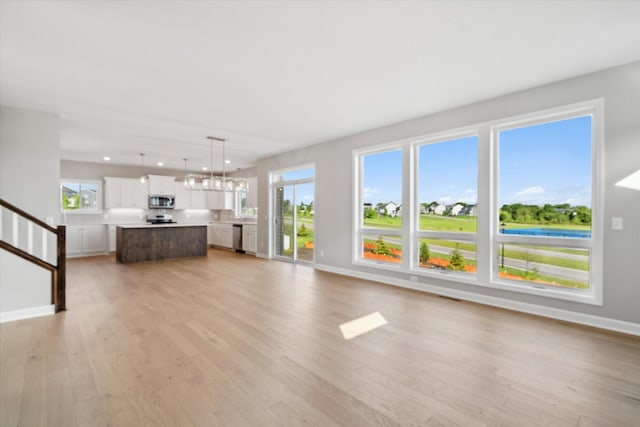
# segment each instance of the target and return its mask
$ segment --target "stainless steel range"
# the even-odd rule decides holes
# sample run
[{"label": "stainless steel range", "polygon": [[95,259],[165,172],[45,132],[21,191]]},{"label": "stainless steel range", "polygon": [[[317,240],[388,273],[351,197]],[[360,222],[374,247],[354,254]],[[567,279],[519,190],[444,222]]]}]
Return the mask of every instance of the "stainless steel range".
[{"label": "stainless steel range", "polygon": [[172,215],[168,214],[156,214],[154,215],[148,215],[147,218],[147,222],[151,224],[169,224],[176,223],[178,222],[174,221]]}]

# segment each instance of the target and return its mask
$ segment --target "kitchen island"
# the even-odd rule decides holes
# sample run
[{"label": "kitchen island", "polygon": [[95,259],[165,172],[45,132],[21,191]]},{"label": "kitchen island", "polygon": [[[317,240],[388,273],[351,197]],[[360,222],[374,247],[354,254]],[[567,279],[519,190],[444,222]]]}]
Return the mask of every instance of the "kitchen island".
[{"label": "kitchen island", "polygon": [[116,229],[116,260],[121,263],[128,263],[146,261],[157,261],[167,259],[203,256],[207,256],[207,224],[180,224],[174,223],[172,224],[143,224],[119,225]]}]

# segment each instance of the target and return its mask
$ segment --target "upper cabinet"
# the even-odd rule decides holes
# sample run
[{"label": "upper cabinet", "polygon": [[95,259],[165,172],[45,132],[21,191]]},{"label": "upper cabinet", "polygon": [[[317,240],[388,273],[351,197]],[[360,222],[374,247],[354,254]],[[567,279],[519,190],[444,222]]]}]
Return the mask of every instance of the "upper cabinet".
[{"label": "upper cabinet", "polygon": [[206,196],[207,191],[202,191],[202,184],[195,184],[195,188],[191,190],[185,188],[183,182],[174,182],[174,193],[176,198],[175,203],[175,209],[207,209]]},{"label": "upper cabinet", "polygon": [[257,177],[247,178],[246,208],[251,209],[257,209]]},{"label": "upper cabinet", "polygon": [[206,191],[206,208],[210,209],[225,210],[230,210],[234,208],[234,192],[212,191]]},{"label": "upper cabinet", "polygon": [[149,181],[149,195],[175,195],[176,185],[175,181],[175,177],[170,176],[148,175]]},{"label": "upper cabinet", "polygon": [[109,177],[105,177],[105,209],[120,208],[129,208],[148,209],[148,191],[146,183],[142,183],[139,179]]}]

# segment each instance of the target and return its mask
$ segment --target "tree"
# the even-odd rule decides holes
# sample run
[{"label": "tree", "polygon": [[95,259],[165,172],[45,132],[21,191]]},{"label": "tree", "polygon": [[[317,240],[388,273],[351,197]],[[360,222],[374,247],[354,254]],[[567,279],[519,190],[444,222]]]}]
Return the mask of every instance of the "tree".
[{"label": "tree", "polygon": [[378,236],[378,239],[376,240],[375,249],[372,251],[376,254],[381,255],[390,255],[391,253],[390,249],[384,241],[382,237],[383,236]]},{"label": "tree", "polygon": [[364,211],[364,218],[369,219],[377,217],[376,210],[370,207],[366,207]]},{"label": "tree", "polygon": [[297,231],[297,236],[303,237],[308,235],[309,234],[308,230],[305,225],[306,224],[301,224]]},{"label": "tree", "polygon": [[451,254],[449,268],[450,270],[459,271],[465,271],[465,262],[464,258],[458,249],[458,247],[451,252]]},{"label": "tree", "polygon": [[419,252],[419,260],[421,264],[425,264],[429,261],[430,257],[430,253],[429,248],[426,242],[421,242]]}]

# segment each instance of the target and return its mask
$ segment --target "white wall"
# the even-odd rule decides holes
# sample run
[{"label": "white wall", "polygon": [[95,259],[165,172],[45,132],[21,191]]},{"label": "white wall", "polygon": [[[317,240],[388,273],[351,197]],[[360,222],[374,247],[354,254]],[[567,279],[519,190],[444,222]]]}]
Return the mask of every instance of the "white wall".
[{"label": "white wall", "polygon": [[[316,189],[315,200],[316,222],[316,263],[352,272],[375,274],[384,278],[409,280],[408,274],[356,266],[351,261],[352,239],[352,151],[355,149],[536,111],[598,98],[605,98],[605,162],[604,305],[600,307],[422,277],[417,285],[423,284],[469,292],[484,297],[495,297],[583,314],[592,315],[640,324],[640,311],[637,306],[640,299],[640,257],[638,247],[640,240],[640,193],[615,187],[614,183],[640,167],[640,62],[500,97],[455,109],[396,124],[259,160],[257,166],[259,185],[259,210],[258,253],[268,254],[269,230],[268,224],[269,172],[275,170],[314,162],[316,166]],[[611,231],[610,224],[612,216],[624,217],[625,231]]]},{"label": "white wall", "polygon": [[[58,120],[54,115],[15,108],[0,106],[0,197],[44,221],[48,219],[55,225],[59,223],[59,178],[60,174]],[[26,309],[50,304],[50,291],[51,277],[50,273],[0,249],[0,313]],[[3,218],[3,237],[9,240],[8,220]]]}]

